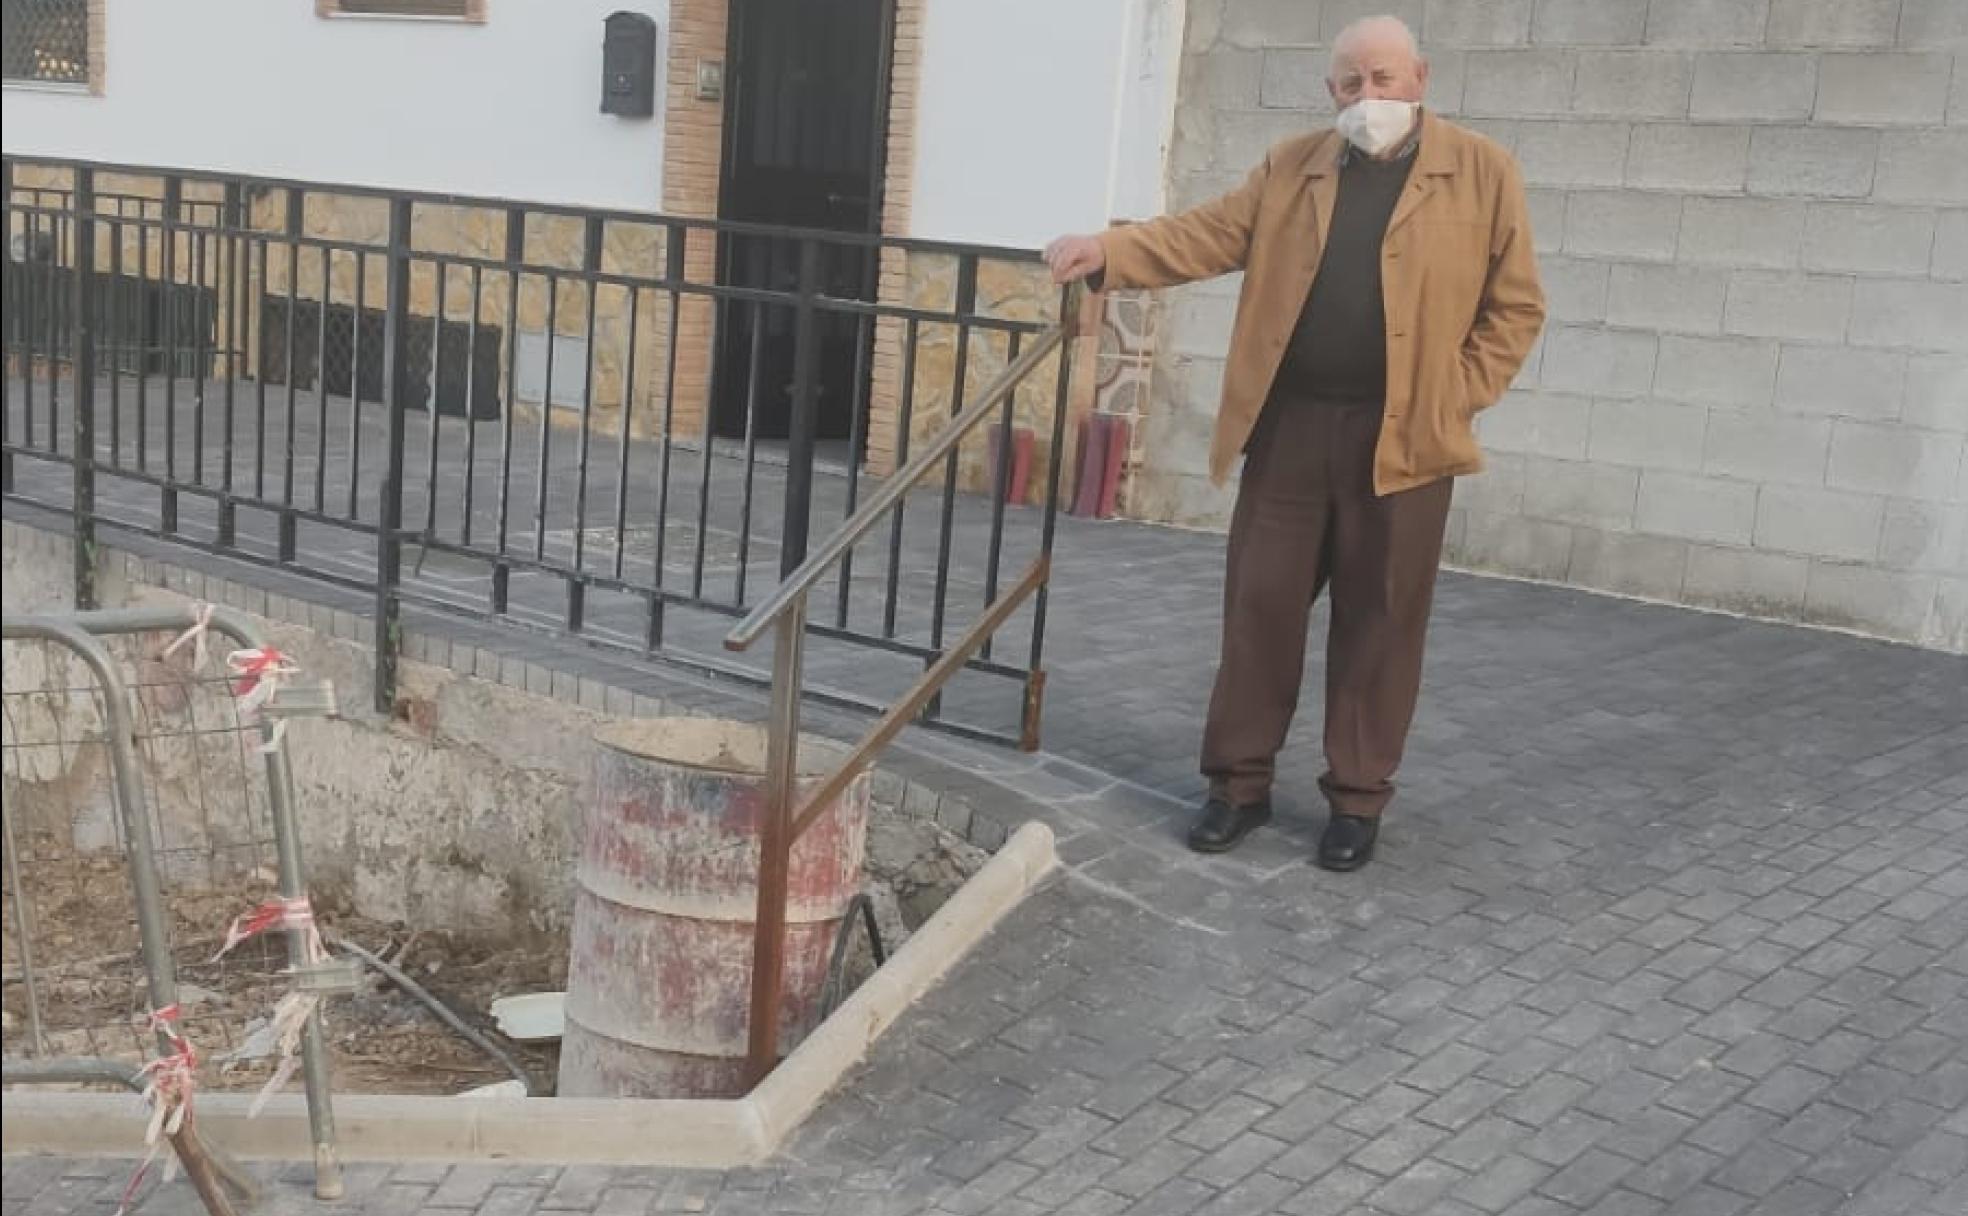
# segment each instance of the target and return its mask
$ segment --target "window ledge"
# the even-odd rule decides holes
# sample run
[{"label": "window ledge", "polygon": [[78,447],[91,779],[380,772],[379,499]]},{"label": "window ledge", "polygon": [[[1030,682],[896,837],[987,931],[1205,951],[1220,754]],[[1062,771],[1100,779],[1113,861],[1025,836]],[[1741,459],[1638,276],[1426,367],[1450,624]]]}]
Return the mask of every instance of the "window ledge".
[{"label": "window ledge", "polygon": [[486,18],[482,16],[457,16],[433,14],[404,14],[325,11],[318,15],[325,20],[343,22],[421,23],[474,26],[486,24]]},{"label": "window ledge", "polygon": [[76,82],[44,81],[28,79],[8,78],[0,82],[0,86],[9,91],[56,94],[86,97],[99,95],[88,83]]}]

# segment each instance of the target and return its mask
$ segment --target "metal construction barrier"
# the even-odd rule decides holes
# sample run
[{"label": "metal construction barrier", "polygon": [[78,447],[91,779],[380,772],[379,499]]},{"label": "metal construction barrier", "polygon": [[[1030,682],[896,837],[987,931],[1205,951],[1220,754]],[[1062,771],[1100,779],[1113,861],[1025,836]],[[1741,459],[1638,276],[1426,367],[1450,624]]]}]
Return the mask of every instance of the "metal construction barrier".
[{"label": "metal construction barrier", "polygon": [[[150,1107],[152,1156],[168,1142],[214,1216],[230,1216],[226,1181],[241,1189],[248,1181],[196,1137],[195,1100],[203,1047],[237,1048],[232,1032],[200,1011],[229,976],[252,975],[247,940],[282,929],[287,940],[283,967],[259,948],[279,994],[267,1020],[279,1061],[263,1092],[272,1093],[297,1069],[304,1078],[320,1198],[342,1194],[320,1001],[353,986],[354,970],[327,955],[308,900],[284,725],[290,717],[333,713],[332,689],[297,683],[295,670],[248,617],[208,606],[6,616],[0,626],[7,650],[4,726],[7,1046],[5,1084],[117,1084],[142,1091]],[[174,949],[174,907],[197,894],[197,917],[232,919],[216,956],[182,963]],[[107,639],[134,639],[157,638],[118,660]],[[207,645],[212,634],[230,644],[214,660]],[[130,972],[140,958],[143,984]]]}]

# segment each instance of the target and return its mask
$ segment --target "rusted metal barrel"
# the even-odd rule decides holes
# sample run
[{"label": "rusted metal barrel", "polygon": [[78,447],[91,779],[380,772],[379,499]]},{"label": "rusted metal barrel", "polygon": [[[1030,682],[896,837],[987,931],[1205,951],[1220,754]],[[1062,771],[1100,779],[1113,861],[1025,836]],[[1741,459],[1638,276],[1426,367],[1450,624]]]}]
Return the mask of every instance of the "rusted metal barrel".
[{"label": "rusted metal barrel", "polygon": [[[748,725],[711,719],[653,719],[612,725],[598,736],[577,885],[558,1093],[571,1097],[729,1097],[746,1092],[745,1062],[760,836],[767,809],[765,731]],[[872,785],[864,773],[802,836],[791,853],[785,979],[780,1011],[783,1043],[791,1044],[808,1029],[822,989],[836,930],[861,882]],[[824,741],[801,739],[800,797],[813,791],[838,750]]]}]

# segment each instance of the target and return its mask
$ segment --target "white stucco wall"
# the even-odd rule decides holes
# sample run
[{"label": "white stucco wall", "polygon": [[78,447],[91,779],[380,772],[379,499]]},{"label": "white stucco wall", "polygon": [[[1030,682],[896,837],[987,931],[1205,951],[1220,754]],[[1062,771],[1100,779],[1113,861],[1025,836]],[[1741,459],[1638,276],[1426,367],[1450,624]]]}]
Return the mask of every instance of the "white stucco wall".
[{"label": "white stucco wall", "polygon": [[930,0],[926,11],[912,216],[913,236],[1035,247],[1064,231],[1098,229],[1114,216],[1158,212],[1179,60],[1183,4],[1168,0]]},{"label": "white stucco wall", "polygon": [[1119,114],[1115,135],[1110,194],[1105,219],[1143,220],[1167,211],[1167,161],[1172,138],[1187,7],[1183,0],[1132,0],[1121,68]]},{"label": "white stucco wall", "polygon": [[[317,16],[312,0],[109,0],[104,96],[7,87],[3,91],[6,152],[618,207],[654,209],[662,198],[661,76],[669,0],[497,0],[486,23]],[[623,119],[599,113],[602,18],[619,9],[644,11],[659,21],[659,115],[650,119]]]},{"label": "white stucco wall", "polygon": [[[10,153],[635,209],[658,209],[662,195],[663,116],[627,121],[598,111],[602,18],[621,7],[647,12],[659,22],[659,73],[668,48],[668,0],[497,0],[485,24],[318,16],[309,0],[109,0],[105,95],[6,86],[3,146]],[[1186,5],[1179,0],[927,0],[922,56],[911,235],[1026,247],[1060,233],[1160,212]]]}]

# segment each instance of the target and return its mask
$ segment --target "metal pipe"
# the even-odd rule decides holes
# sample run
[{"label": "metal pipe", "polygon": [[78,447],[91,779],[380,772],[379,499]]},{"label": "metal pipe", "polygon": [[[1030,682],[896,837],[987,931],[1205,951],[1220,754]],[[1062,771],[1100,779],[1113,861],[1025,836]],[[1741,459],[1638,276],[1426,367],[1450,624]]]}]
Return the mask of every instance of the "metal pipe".
[{"label": "metal pipe", "polygon": [[41,1011],[41,1005],[32,945],[33,939],[30,910],[26,896],[10,803],[0,804],[0,830],[4,831],[6,866],[12,890],[19,954],[24,986],[28,1002],[28,1020],[31,1040],[36,1053],[45,1055],[48,1051]]},{"label": "metal pipe", "polygon": [[[92,670],[102,694],[105,730],[118,809],[125,839],[141,944],[146,964],[149,1003],[153,1012],[166,1010],[177,1004],[178,996],[174,961],[170,949],[161,884],[155,868],[154,844],[136,754],[129,694],[117,664],[97,638],[78,622],[91,614],[84,613],[68,619],[36,615],[0,618],[0,636],[8,640],[40,640],[58,643],[76,654]],[[170,1039],[160,1030],[160,1043],[169,1051]]]},{"label": "metal pipe", "polygon": [[147,1084],[141,1072],[129,1064],[111,1059],[77,1057],[48,1060],[23,1060],[10,1057],[0,1061],[0,1084],[114,1084],[140,1094]]},{"label": "metal pipe", "polygon": [[330,944],[353,955],[374,969],[421,1003],[444,1023],[502,1066],[532,1094],[534,1085],[529,1075],[518,1062],[466,1022],[438,998],[419,985],[400,969],[364,948],[338,935],[329,935],[328,940]]}]

